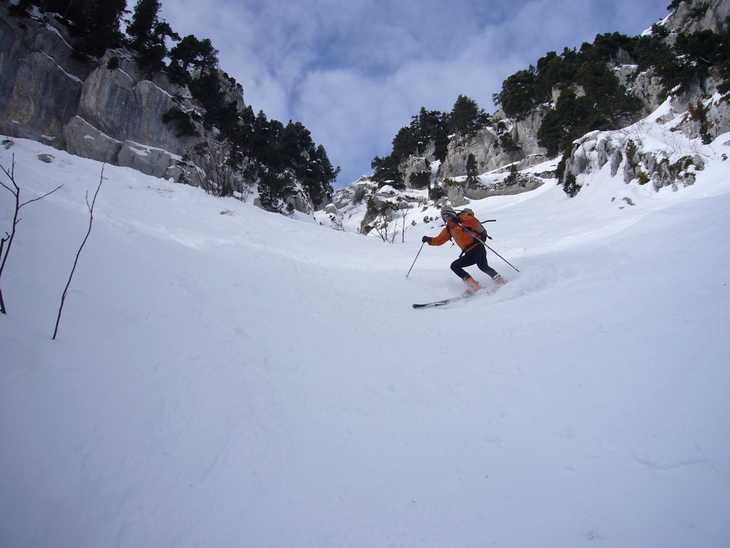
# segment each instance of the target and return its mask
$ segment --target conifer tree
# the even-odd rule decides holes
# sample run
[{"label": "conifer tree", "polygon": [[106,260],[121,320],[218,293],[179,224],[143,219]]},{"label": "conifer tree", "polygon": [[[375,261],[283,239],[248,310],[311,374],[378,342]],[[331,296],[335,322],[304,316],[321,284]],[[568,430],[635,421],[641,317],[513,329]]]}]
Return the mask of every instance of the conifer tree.
[{"label": "conifer tree", "polygon": [[126,0],[87,0],[82,3],[82,18],[85,28],[78,49],[83,53],[96,57],[102,56],[108,48],[121,46],[123,36],[120,30],[120,22],[126,7]]},{"label": "conifer tree", "polygon": [[167,54],[167,49],[165,41],[167,36],[179,42],[180,38],[171,28],[167,22],[161,20],[158,16],[161,5],[158,0],[139,0],[135,8],[132,19],[127,29],[130,47],[137,51],[135,59],[139,67],[151,73],[157,72],[165,68],[164,58]]},{"label": "conifer tree", "polygon": [[476,159],[473,153],[470,153],[467,158],[466,167],[466,182],[467,186],[472,186],[478,183],[478,168]]},{"label": "conifer tree", "polygon": [[170,63],[167,71],[173,81],[181,85],[189,85],[192,80],[191,72],[196,69],[200,69],[200,73],[207,73],[211,72],[217,68],[219,63],[217,56],[218,52],[213,46],[209,39],[199,40],[193,35],[187,35],[176,46],[171,49],[169,55],[170,59]]},{"label": "conifer tree", "polygon": [[468,135],[477,131],[486,121],[486,116],[483,110],[479,108],[477,102],[467,96],[459,95],[453,107],[450,118],[450,127],[453,132]]}]

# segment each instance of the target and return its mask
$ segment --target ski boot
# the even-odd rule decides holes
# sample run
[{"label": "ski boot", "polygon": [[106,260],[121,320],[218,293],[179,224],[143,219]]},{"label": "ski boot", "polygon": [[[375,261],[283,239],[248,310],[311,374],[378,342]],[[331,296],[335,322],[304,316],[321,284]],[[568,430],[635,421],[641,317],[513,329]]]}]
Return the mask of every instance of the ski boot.
[{"label": "ski boot", "polygon": [[466,282],[467,288],[464,294],[466,295],[474,293],[482,289],[482,287],[473,277],[469,277],[464,279],[465,284]]},{"label": "ski boot", "polygon": [[504,278],[500,277],[502,276],[498,274],[491,280],[494,282],[494,285],[489,291],[490,294],[493,294],[499,290],[501,286],[505,285],[507,282]]}]

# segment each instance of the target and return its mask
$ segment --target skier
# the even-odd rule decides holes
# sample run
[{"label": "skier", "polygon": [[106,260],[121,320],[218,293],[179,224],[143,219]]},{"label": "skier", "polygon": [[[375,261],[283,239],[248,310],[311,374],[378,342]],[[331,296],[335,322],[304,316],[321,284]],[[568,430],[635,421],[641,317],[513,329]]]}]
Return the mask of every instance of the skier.
[{"label": "skier", "polygon": [[441,211],[441,215],[446,225],[439,235],[435,237],[424,236],[421,241],[432,246],[439,246],[453,239],[462,250],[461,256],[450,265],[451,270],[464,281],[467,286],[466,293],[471,293],[482,289],[481,285],[465,271],[464,267],[476,265],[484,272],[489,275],[495,284],[495,289],[507,283],[500,274],[488,265],[485,246],[483,241],[486,236],[486,230],[482,231],[482,241],[471,234],[479,235],[479,229],[481,225],[475,217],[463,211],[459,216],[451,206],[445,205]]}]

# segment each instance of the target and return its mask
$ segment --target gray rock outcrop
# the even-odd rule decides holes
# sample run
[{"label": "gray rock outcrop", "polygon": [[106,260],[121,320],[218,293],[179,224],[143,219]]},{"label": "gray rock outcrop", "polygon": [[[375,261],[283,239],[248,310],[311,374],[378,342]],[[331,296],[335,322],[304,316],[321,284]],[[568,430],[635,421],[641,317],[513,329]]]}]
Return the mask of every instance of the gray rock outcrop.
[{"label": "gray rock outcrop", "polygon": [[[81,61],[73,56],[72,40],[65,28],[51,16],[18,19],[9,15],[5,4],[0,6],[0,133],[40,141],[79,156],[131,168],[153,176],[178,178],[181,172],[177,164],[179,158],[201,141],[213,139],[197,124],[199,137],[180,135],[177,122],[163,123],[163,115],[174,107],[191,113],[195,107],[186,95],[187,90],[171,83],[163,73],[152,78],[140,73],[129,52],[122,50],[110,50],[101,59]],[[244,106],[242,88],[233,86],[229,94],[242,110]]]},{"label": "gray rock outcrop", "polygon": [[516,162],[520,170],[544,162],[546,150],[538,145],[537,133],[545,113],[543,109],[535,109],[523,120],[516,121],[508,118],[500,111],[494,114],[492,126],[483,128],[470,136],[453,136],[449,143],[445,160],[439,167],[437,178],[441,180],[465,176],[467,160],[470,154],[474,155],[479,173],[491,171]]},{"label": "gray rock outcrop", "polygon": [[691,33],[706,30],[711,30],[714,32],[719,32],[725,29],[725,24],[730,14],[730,3],[726,0],[694,0],[686,1],[686,0],[679,3],[675,11],[666,18],[664,24],[670,31],[680,33]]},{"label": "gray rock outcrop", "polygon": [[32,139],[54,144],[57,138],[62,135],[64,125],[77,114],[83,83],[95,67],[73,59],[68,35],[63,25],[57,25],[53,19],[43,22],[31,19],[21,21],[9,16],[5,5],[0,5],[0,105],[0,132],[12,136]]}]

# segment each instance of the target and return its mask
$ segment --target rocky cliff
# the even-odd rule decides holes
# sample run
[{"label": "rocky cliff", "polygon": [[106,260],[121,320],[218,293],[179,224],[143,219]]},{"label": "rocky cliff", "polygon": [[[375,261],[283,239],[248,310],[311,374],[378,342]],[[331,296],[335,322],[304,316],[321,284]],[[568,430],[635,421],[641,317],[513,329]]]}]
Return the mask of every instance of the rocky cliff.
[{"label": "rocky cliff", "polygon": [[[630,96],[640,99],[640,107],[617,131],[594,131],[574,141],[572,149],[558,164],[558,157],[552,163],[553,171],[542,173],[532,168],[548,160],[547,151],[538,143],[538,132],[545,117],[556,106],[562,90],[554,87],[551,102],[539,105],[519,120],[508,117],[501,109],[491,116],[489,124],[467,135],[456,134],[449,137],[446,156],[441,162],[436,157],[434,144],[430,143],[417,155],[406,156],[398,167],[407,188],[399,192],[387,185],[383,187],[367,180],[362,180],[339,192],[328,209],[333,226],[340,228],[359,210],[362,221],[357,230],[366,233],[378,223],[386,224],[398,218],[397,212],[431,203],[438,205],[448,201],[455,207],[466,205],[470,199],[479,199],[496,194],[524,192],[556,178],[572,196],[579,191],[583,175],[599,170],[610,164],[611,176],[621,176],[625,182],[651,183],[656,190],[668,186],[676,189],[694,183],[694,172],[704,169],[704,160],[686,146],[687,139],[708,142],[730,130],[730,94],[720,91],[727,87],[726,76],[728,59],[714,59],[706,72],[698,71],[692,84],[669,90],[655,68],[640,69],[628,53],[620,49],[607,65]],[[691,0],[673,3],[674,11],[660,23],[666,44],[675,45],[679,35],[705,31],[727,35],[730,24],[730,2],[726,0]],[[659,137],[665,141],[663,150],[654,143],[644,143],[645,134],[641,124],[663,127]],[[411,174],[430,174],[429,191],[417,189],[412,182]],[[478,177],[469,179],[467,166],[470,156],[474,158]],[[575,94],[580,96],[584,90],[574,85]],[[697,62],[707,64],[707,59],[701,58]]]},{"label": "rocky cliff", "polygon": [[[698,77],[680,92],[671,94],[661,106],[661,112],[656,118],[656,123],[665,128],[661,138],[664,143],[663,151],[646,150],[641,138],[636,137],[639,128],[631,127],[615,132],[593,132],[574,142],[572,152],[565,160],[565,170],[561,181],[571,195],[580,190],[580,176],[597,171],[610,162],[612,176],[622,176],[626,184],[636,179],[642,184],[650,183],[656,190],[668,186],[675,189],[695,183],[695,172],[704,169],[704,161],[699,155],[677,144],[682,141],[675,136],[680,134],[691,139],[708,143],[730,131],[730,94],[719,91],[725,78],[716,67],[711,67],[706,75]],[[670,32],[667,41],[674,44],[679,34],[707,31],[728,33],[730,22],[730,2],[725,0],[679,2],[675,10],[661,23]],[[637,76],[629,86],[650,106],[658,107],[659,86],[652,70]]]},{"label": "rocky cliff", "polygon": [[[130,167],[150,175],[176,179],[181,175],[176,160],[202,139],[178,135],[179,129],[175,123],[164,124],[161,117],[174,106],[191,110],[195,107],[185,96],[186,90],[170,83],[165,75],[159,74],[151,79],[140,74],[129,53],[124,50],[109,51],[99,60],[79,60],[73,56],[72,40],[65,27],[52,16],[18,19],[8,15],[6,6],[1,5],[0,13],[0,132],[7,135],[39,140],[76,155],[117,165]],[[237,99],[243,109],[243,95],[239,91]]]},{"label": "rocky cliff", "polygon": [[676,9],[664,20],[664,25],[674,33],[690,33],[708,30],[719,32],[726,29],[726,23],[730,14],[730,3],[726,0],[691,0],[687,1],[676,2]]}]

